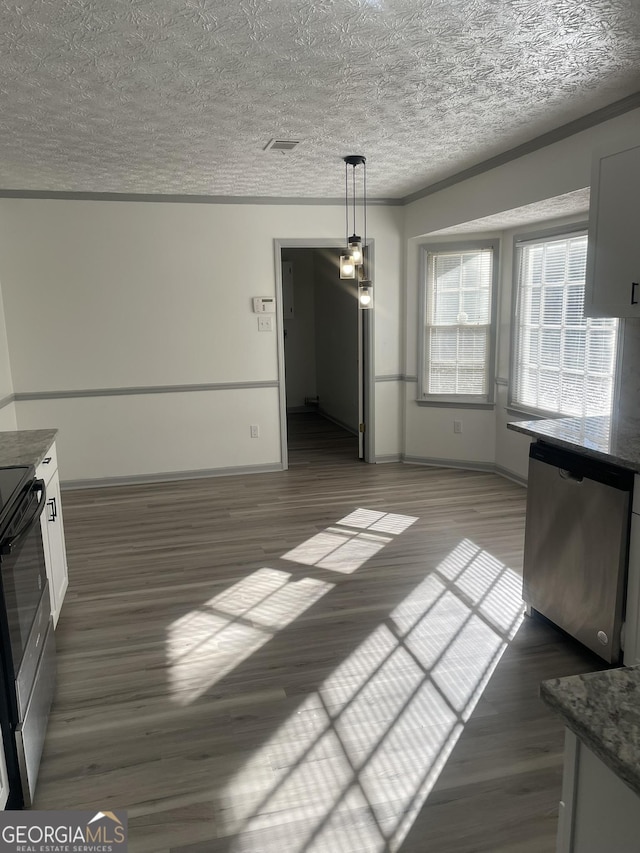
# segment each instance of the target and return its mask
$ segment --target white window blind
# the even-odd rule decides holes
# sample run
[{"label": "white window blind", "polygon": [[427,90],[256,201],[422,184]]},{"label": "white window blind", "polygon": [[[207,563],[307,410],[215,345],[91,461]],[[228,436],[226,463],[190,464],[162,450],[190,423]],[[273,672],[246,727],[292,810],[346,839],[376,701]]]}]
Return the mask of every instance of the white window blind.
[{"label": "white window blind", "polygon": [[613,319],[599,319],[585,318],[583,313],[587,244],[587,235],[579,235],[521,244],[518,248],[518,271],[516,309],[515,354],[512,387],[512,402],[531,409],[575,416],[610,414],[612,405],[617,337],[617,321]]},{"label": "white window blind", "polygon": [[491,338],[493,261],[493,249],[427,252],[427,258],[424,363],[422,382],[422,397],[464,397],[488,400],[489,389]]}]

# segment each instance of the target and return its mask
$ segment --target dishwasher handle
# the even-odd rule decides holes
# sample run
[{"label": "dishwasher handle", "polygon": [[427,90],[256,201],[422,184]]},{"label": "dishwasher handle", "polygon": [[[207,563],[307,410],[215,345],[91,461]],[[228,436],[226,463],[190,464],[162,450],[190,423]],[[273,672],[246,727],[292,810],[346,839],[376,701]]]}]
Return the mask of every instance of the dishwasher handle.
[{"label": "dishwasher handle", "polygon": [[566,481],[572,482],[576,484],[581,484],[584,479],[582,475],[574,474],[570,470],[566,469],[558,469],[558,473],[561,478]]}]

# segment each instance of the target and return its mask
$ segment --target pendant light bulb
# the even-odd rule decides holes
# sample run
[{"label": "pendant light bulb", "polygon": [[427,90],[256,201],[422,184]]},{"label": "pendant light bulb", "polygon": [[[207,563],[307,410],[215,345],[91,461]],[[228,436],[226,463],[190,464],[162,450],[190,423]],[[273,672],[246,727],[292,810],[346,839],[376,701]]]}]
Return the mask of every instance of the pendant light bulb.
[{"label": "pendant light bulb", "polygon": [[362,309],[370,308],[372,299],[372,291],[370,286],[370,282],[360,284],[359,291],[359,304]]},{"label": "pendant light bulb", "polygon": [[355,264],[351,255],[340,255],[340,279],[355,279]]}]

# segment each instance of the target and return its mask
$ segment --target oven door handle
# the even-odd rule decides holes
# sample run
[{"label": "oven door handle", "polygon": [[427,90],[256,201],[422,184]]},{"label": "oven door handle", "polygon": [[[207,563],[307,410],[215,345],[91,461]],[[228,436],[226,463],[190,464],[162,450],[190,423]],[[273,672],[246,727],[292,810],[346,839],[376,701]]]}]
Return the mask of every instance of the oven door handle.
[{"label": "oven door handle", "polygon": [[43,479],[34,480],[29,489],[29,493],[40,491],[41,495],[37,506],[34,512],[14,536],[7,540],[2,546],[1,552],[4,556],[10,554],[15,546],[26,536],[39,519],[44,509],[46,502],[46,487]]}]

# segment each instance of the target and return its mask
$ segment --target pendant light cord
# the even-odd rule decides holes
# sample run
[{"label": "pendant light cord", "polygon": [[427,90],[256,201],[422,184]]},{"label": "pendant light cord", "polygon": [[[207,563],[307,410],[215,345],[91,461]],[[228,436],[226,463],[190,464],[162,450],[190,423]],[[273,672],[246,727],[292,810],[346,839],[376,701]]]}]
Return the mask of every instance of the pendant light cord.
[{"label": "pendant light cord", "polygon": [[345,209],[346,229],[345,233],[346,237],[345,245],[348,246],[349,240],[349,215],[348,192],[348,163],[345,162]]},{"label": "pendant light cord", "polygon": [[364,225],[362,249],[362,264],[363,278],[367,279],[366,270],[367,235],[367,202],[366,179],[366,159],[363,164],[363,213]]},{"label": "pendant light cord", "polygon": [[356,168],[353,164],[352,182],[353,196],[353,235],[357,235],[356,222]]}]

